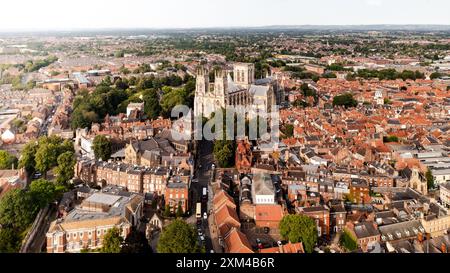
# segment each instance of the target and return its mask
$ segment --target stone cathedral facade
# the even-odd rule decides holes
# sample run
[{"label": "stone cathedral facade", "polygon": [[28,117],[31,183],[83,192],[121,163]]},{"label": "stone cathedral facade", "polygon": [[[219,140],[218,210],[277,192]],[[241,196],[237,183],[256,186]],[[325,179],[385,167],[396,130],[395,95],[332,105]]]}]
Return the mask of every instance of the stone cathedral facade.
[{"label": "stone cathedral facade", "polygon": [[228,105],[239,105],[246,106],[253,105],[257,108],[265,111],[269,113],[273,105],[279,103],[277,93],[279,92],[277,78],[267,76],[266,78],[255,80],[255,68],[254,64],[248,63],[237,63],[233,65],[233,78],[228,72],[223,69],[215,70],[214,82],[210,84],[209,77],[209,73],[208,69],[202,66],[197,69],[195,97],[194,102],[194,112],[195,116],[199,116],[210,117],[213,112]]}]

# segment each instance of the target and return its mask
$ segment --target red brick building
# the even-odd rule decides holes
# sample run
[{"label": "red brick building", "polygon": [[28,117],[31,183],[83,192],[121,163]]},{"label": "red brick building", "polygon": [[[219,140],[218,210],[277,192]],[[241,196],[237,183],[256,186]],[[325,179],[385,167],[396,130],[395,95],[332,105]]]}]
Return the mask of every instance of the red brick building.
[{"label": "red brick building", "polygon": [[312,207],[309,207],[299,208],[300,214],[306,215],[315,220],[317,227],[318,235],[319,237],[323,236],[325,237],[329,237],[330,233],[330,213],[328,208],[323,206],[316,206]]},{"label": "red brick building", "polygon": [[371,198],[370,197],[370,189],[368,183],[363,179],[356,178],[352,178],[350,185],[350,195],[354,202],[358,204],[366,204],[370,203]]},{"label": "red brick building", "polygon": [[165,191],[165,204],[169,206],[172,212],[176,212],[177,209],[180,204],[182,208],[184,213],[188,211],[189,207],[189,192],[188,185],[185,183],[180,182],[176,183],[171,182],[167,184]]}]

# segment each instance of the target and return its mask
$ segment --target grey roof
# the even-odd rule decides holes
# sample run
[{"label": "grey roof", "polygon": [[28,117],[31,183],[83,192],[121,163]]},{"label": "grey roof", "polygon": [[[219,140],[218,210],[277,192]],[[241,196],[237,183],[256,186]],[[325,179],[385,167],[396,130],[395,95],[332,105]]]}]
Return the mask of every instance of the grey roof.
[{"label": "grey roof", "polygon": [[65,217],[64,221],[66,222],[87,220],[96,219],[100,219],[118,216],[123,216],[124,218],[126,212],[125,207],[138,195],[132,194],[129,196],[120,196],[112,194],[98,193],[95,193],[84,201],[97,202],[102,204],[106,204],[109,208],[105,211],[93,211],[89,209],[85,209],[81,206],[74,209]]},{"label": "grey roof", "polygon": [[257,79],[255,80],[255,84],[258,85],[263,85],[272,83],[274,80],[274,78],[272,77],[265,77],[267,78]]},{"label": "grey roof", "polygon": [[445,182],[447,183],[440,184],[441,189],[442,188],[444,188],[449,191],[450,191],[450,182]]},{"label": "grey roof", "polygon": [[187,188],[187,184],[182,182],[170,182],[167,184],[167,188],[176,188],[180,189]]},{"label": "grey roof", "polygon": [[101,193],[95,193],[86,199],[86,201],[91,202],[102,204],[105,204],[111,206],[115,203],[120,199],[120,196],[112,195]]},{"label": "grey roof", "polygon": [[243,90],[245,89],[235,83],[231,77],[231,75],[228,75],[228,92],[231,93],[236,92],[242,90]]},{"label": "grey roof", "polygon": [[393,224],[389,225],[379,226],[379,230],[382,236],[382,241],[387,241],[403,239],[414,237],[420,232],[424,232],[424,229],[419,220],[414,220],[412,221],[407,221]]},{"label": "grey roof", "polygon": [[160,151],[160,152],[165,154],[176,153],[175,149],[173,148],[169,142],[169,140],[161,138],[149,138],[151,139],[141,141],[137,141],[133,143],[132,144],[133,148],[137,151],[143,154],[144,154],[145,151]]},{"label": "grey roof", "polygon": [[310,212],[315,212],[326,211],[327,209],[323,206],[315,206],[311,207],[308,207],[302,208],[303,211],[307,213]]},{"label": "grey roof", "polygon": [[363,223],[356,224],[354,228],[355,233],[358,238],[363,238],[376,236],[380,234],[378,230],[375,227],[372,222],[361,222]]},{"label": "grey roof", "polygon": [[185,137],[185,136],[178,132],[174,130],[170,129],[163,129],[160,133],[156,135],[157,141],[159,140],[157,139],[161,139],[161,141],[166,140],[170,142],[181,144],[186,144],[186,142],[183,137]]},{"label": "grey roof", "polygon": [[270,87],[268,86],[263,86],[251,85],[250,90],[249,88],[249,93],[253,95],[254,96],[266,96],[267,92],[268,92]]},{"label": "grey roof", "polygon": [[253,176],[253,185],[254,193],[257,195],[273,195],[275,192],[274,186],[272,180],[271,175],[266,173],[258,173]]},{"label": "grey roof", "polygon": [[113,158],[119,158],[117,157],[121,158],[125,157],[125,148],[123,148],[119,150],[110,156]]}]

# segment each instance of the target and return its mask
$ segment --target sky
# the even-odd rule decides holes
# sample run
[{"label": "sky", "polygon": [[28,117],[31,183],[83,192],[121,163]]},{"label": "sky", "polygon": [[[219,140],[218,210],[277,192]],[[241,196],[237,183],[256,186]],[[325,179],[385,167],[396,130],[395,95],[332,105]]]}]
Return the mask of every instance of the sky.
[{"label": "sky", "polygon": [[52,0],[7,0],[0,3],[0,31],[23,30],[65,30],[88,29],[117,28],[185,28],[208,27],[242,27],[278,25],[359,25],[382,24],[439,24],[450,25],[450,1],[446,0],[74,0],[70,1]]}]

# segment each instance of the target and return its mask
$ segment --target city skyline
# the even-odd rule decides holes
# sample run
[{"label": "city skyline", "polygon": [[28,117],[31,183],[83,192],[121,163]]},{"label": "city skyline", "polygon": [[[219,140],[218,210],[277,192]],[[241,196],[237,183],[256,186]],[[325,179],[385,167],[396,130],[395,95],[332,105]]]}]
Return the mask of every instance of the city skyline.
[{"label": "city skyline", "polygon": [[[7,12],[0,17],[0,32],[19,31],[66,30],[148,28],[152,29],[183,28],[262,27],[266,26],[349,25],[449,25],[450,21],[446,15],[446,11],[450,9],[450,3],[443,0],[415,1],[404,1],[366,0],[362,1],[352,0],[338,1],[328,0],[313,2],[286,0],[277,1],[276,5],[266,0],[261,1],[251,0],[243,2],[232,0],[225,3],[217,1],[207,1],[203,0],[187,1],[172,0],[164,1],[152,1],[130,0],[126,4],[119,0],[89,2],[85,0],[80,0],[77,5],[71,7],[70,12],[62,11],[60,6],[49,0],[34,2],[22,0],[7,2],[2,5],[2,9]],[[343,6],[352,7],[347,9],[342,9]],[[49,13],[53,16],[42,16]],[[319,12],[307,12],[314,10]]]}]

